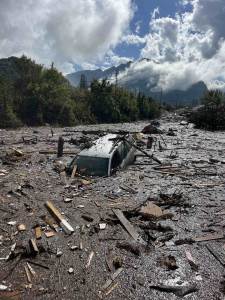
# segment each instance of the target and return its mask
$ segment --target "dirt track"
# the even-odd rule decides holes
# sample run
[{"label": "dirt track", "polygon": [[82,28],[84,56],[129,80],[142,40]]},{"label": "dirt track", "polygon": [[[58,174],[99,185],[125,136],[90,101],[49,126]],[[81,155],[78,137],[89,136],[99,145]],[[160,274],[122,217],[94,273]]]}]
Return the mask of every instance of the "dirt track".
[{"label": "dirt track", "polygon": [[[82,141],[84,134],[75,133],[68,129],[53,128],[53,137],[49,128],[25,128],[14,131],[0,130],[0,257],[6,257],[10,252],[10,247],[15,243],[22,244],[18,256],[7,261],[0,259],[0,283],[8,287],[6,292],[0,292],[0,296],[14,294],[14,299],[99,299],[99,297],[111,299],[180,299],[175,294],[152,289],[151,285],[163,284],[173,286],[196,284],[197,291],[185,296],[185,299],[203,299],[207,300],[224,299],[222,279],[224,274],[225,256],[224,239],[190,243],[190,239],[211,234],[224,233],[225,199],[224,194],[225,176],[225,136],[223,132],[217,133],[205,132],[193,129],[191,125],[180,125],[180,119],[170,118],[161,120],[162,135],[152,135],[156,138],[154,154],[164,163],[161,167],[155,162],[144,156],[138,156],[135,164],[111,177],[105,178],[87,178],[91,184],[83,184],[77,175],[72,181],[68,175],[66,180],[56,169],[56,154],[40,154],[39,150],[56,150],[59,135],[65,139],[65,150],[78,152],[83,143],[78,146],[69,143],[71,138]],[[163,209],[167,209],[170,215],[166,220],[156,220],[150,221],[142,218],[135,209],[150,198],[158,204],[160,200],[159,193],[169,196],[182,195],[181,199],[173,205],[159,205]],[[51,200],[58,209],[63,213],[75,230],[74,234],[66,235],[61,229],[52,237],[46,238],[44,232],[49,229],[42,216],[50,216],[44,204],[47,200]],[[132,239],[111,210],[117,208],[121,210],[147,243],[147,247],[135,245],[140,255],[136,255],[122,245],[127,241],[133,245]],[[35,236],[33,227],[38,224],[43,228],[42,238],[37,243],[42,252],[33,258],[25,256],[23,246],[28,244],[28,240]],[[121,129],[141,132],[146,123],[137,124],[82,126],[72,129],[91,130]],[[163,263],[163,257],[174,256],[178,268],[170,271]],[[36,274],[29,284],[24,268],[29,259]],[[189,251],[199,268],[197,272],[190,265],[184,251]],[[121,266],[121,272],[106,289],[102,288],[107,281]],[[220,252],[221,263],[210,252],[205,245],[210,245],[215,251]],[[17,232],[17,224],[26,224],[26,231]],[[98,135],[86,135],[86,142],[98,138]],[[62,160],[66,163],[71,161],[73,155],[65,155]],[[174,242],[187,238],[188,242],[177,246]],[[170,127],[174,129],[175,136],[166,135]],[[22,150],[21,156],[14,157],[15,149]],[[90,265],[86,267],[91,251],[94,252]],[[99,229],[100,222],[107,224],[104,230]],[[41,264],[48,267],[48,269],[32,264],[32,262]],[[11,221],[16,221],[16,225],[7,225]],[[147,134],[141,139],[146,142]],[[69,274],[69,268],[73,268],[73,272]],[[73,199],[66,203],[65,198]]]}]

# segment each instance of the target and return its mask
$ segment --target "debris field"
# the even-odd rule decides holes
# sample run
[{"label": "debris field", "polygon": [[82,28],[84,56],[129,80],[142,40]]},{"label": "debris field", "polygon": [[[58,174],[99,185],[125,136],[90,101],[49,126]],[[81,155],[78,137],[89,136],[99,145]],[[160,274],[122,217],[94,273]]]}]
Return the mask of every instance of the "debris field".
[{"label": "debris field", "polygon": [[[160,121],[152,124],[141,122],[126,124],[88,125],[69,128],[22,128],[18,130],[0,130],[0,299],[155,299],[197,299],[214,300],[225,299],[225,240],[224,236],[225,216],[225,197],[224,193],[225,179],[225,132],[208,132],[195,129],[180,116],[171,114],[163,117]],[[135,135],[137,139],[136,159],[133,164],[109,177],[88,177],[77,173],[75,166],[72,172],[68,172],[68,165],[79,151],[92,145],[97,138],[109,132],[123,134],[129,132]]]}]

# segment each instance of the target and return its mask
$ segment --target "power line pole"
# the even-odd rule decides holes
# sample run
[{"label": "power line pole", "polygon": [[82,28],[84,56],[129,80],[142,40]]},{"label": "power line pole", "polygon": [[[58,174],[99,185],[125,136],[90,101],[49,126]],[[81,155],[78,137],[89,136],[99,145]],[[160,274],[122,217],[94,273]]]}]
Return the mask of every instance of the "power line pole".
[{"label": "power line pole", "polygon": [[116,69],[115,73],[116,87],[117,89],[118,83],[118,77],[119,71],[117,70]]}]

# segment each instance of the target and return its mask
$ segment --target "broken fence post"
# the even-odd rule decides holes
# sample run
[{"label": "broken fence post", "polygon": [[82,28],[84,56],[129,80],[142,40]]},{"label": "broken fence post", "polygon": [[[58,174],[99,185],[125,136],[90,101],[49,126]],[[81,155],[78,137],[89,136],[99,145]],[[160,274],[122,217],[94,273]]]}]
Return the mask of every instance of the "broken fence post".
[{"label": "broken fence post", "polygon": [[57,157],[62,157],[63,155],[64,140],[64,139],[60,136],[58,140],[58,144]]}]

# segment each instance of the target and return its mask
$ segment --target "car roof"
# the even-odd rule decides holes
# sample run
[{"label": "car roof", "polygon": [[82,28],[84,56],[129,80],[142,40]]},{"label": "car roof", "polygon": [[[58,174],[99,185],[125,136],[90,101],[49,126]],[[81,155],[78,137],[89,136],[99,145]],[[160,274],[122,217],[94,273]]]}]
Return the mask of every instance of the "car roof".
[{"label": "car roof", "polygon": [[116,141],[111,139],[115,139],[119,136],[116,134],[108,134],[98,139],[93,146],[88,149],[84,149],[77,155],[80,156],[98,157],[105,158],[110,158],[113,152],[112,150],[115,143],[115,142]]}]

